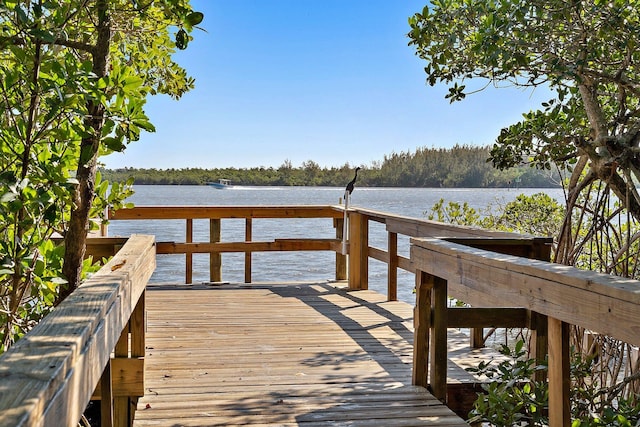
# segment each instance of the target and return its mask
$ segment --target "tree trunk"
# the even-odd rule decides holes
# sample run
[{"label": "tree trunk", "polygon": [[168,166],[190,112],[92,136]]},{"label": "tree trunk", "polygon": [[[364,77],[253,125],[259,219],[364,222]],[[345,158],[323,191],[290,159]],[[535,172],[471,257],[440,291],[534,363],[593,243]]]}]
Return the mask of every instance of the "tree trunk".
[{"label": "tree trunk", "polygon": [[[65,236],[65,251],[63,273],[68,282],[67,286],[60,291],[56,304],[63,300],[76,289],[80,283],[82,270],[82,265],[85,253],[87,234],[89,230],[89,216],[95,194],[95,179],[97,168],[97,163],[104,120],[105,109],[102,104],[89,101],[87,105],[87,116],[85,120],[85,128],[91,134],[81,140],[79,161],[76,176],[78,183],[74,196],[74,205],[72,209],[69,224]],[[96,11],[98,19],[96,46],[92,50],[93,71],[98,78],[106,76],[108,71],[111,34],[110,19],[107,0],[96,0]]]}]

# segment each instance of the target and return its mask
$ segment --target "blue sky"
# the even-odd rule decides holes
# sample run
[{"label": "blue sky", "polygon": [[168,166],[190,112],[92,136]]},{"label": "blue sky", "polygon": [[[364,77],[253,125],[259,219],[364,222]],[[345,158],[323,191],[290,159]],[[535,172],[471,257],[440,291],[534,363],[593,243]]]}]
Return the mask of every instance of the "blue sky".
[{"label": "blue sky", "polygon": [[123,154],[114,154],[102,159],[107,168],[132,167],[165,169],[169,168],[278,167],[287,159],[296,167],[309,159],[322,166],[368,165],[393,152],[412,151],[419,147],[450,147],[455,144],[487,145],[493,143],[501,128],[520,120],[522,113],[537,107],[546,95],[512,89],[490,89],[454,104],[445,99],[446,88],[426,86],[424,68],[426,63],[415,56],[413,48],[407,45],[408,17],[422,10],[427,0],[191,0],[192,6],[206,15],[202,25],[207,32],[196,31],[187,51],[177,53],[176,59],[196,80],[196,88],[177,102],[163,95],[150,98],[146,110],[157,132],[143,134],[140,141],[132,143]]}]

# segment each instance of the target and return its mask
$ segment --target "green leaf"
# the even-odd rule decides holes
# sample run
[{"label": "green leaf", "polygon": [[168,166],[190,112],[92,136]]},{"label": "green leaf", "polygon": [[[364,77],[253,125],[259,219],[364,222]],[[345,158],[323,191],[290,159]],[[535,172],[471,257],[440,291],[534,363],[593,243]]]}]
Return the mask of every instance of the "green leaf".
[{"label": "green leaf", "polygon": [[193,26],[200,24],[203,20],[204,18],[204,14],[200,12],[191,12],[185,19],[187,24]]},{"label": "green leaf", "polygon": [[48,31],[36,28],[29,31],[30,34],[47,43],[53,43],[55,40],[55,36],[51,33]]},{"label": "green leaf", "polygon": [[19,21],[24,24],[28,23],[28,17],[24,10],[18,5],[16,5],[15,10],[16,13]]},{"label": "green leaf", "polygon": [[180,29],[176,34],[175,39],[175,44],[178,49],[183,50],[187,48],[188,42],[188,36],[185,30],[184,29]]},{"label": "green leaf", "polygon": [[126,147],[123,142],[123,138],[115,137],[107,137],[102,140],[102,141],[105,146],[110,150],[114,151],[119,152],[123,151]]},{"label": "green leaf", "polygon": [[131,77],[126,77],[123,82],[124,86],[123,85],[123,89],[128,91],[131,90],[136,89],[141,86],[144,81],[141,77],[135,76],[129,76]]},{"label": "green leaf", "polygon": [[156,130],[155,126],[150,122],[147,120],[135,120],[133,123],[139,127],[143,129],[148,132],[155,132]]}]

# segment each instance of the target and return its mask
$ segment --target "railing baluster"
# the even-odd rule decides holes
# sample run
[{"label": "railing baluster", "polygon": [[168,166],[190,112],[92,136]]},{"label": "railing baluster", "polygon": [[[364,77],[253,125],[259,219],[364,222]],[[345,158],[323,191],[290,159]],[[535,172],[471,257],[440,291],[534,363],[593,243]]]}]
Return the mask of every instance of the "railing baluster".
[{"label": "railing baluster", "polygon": [[388,266],[387,291],[388,295],[387,297],[388,301],[397,301],[397,271],[398,267],[397,244],[397,233],[393,232],[388,232],[388,255],[389,259]]},{"label": "railing baluster", "polygon": [[470,347],[476,349],[483,348],[485,347],[484,334],[484,329],[481,327],[471,327],[470,330]]},{"label": "railing baluster", "polygon": [[[335,256],[336,264],[336,280],[347,280],[347,256],[336,250]],[[336,231],[336,240],[342,241],[344,236],[344,218],[334,218],[334,227]]]},{"label": "railing baluster", "polygon": [[[114,427],[128,427],[130,418],[129,409],[129,398],[115,395],[113,399],[114,402],[113,407]],[[129,358],[129,333],[130,323],[128,323],[123,330],[114,350],[114,358]],[[111,372],[112,376],[117,373]]]},{"label": "railing baluster", "polygon": [[[193,257],[191,252],[186,253],[185,270],[185,283],[192,283],[193,277],[192,278],[193,268]],[[193,243],[193,219],[189,218],[190,219],[186,219],[186,238],[185,243]]]},{"label": "railing baluster", "polygon": [[[210,252],[210,282],[222,282],[222,258],[220,252]],[[210,243],[217,243],[221,241],[221,219],[216,218],[214,219],[210,219]]]},{"label": "railing baluster", "polygon": [[[248,250],[245,254],[245,274],[244,272],[245,279],[245,283],[250,283],[252,276],[252,252]],[[252,241],[252,218],[246,218],[245,223],[245,241],[248,242]]]},{"label": "railing baluster", "polygon": [[113,427],[113,405],[112,384],[111,363],[109,360],[106,365],[100,380],[100,391],[101,397],[100,406],[101,426],[108,427]]},{"label": "railing baluster", "polygon": [[133,312],[130,320],[131,326],[130,325],[131,337],[131,357],[145,357],[146,320],[145,322],[145,307],[146,289],[142,294]]}]

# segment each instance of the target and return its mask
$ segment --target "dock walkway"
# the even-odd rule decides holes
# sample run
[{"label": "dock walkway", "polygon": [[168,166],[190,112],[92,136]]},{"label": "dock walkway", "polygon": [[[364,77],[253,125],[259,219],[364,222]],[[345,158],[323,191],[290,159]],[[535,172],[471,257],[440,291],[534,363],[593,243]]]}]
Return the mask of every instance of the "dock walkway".
[{"label": "dock walkway", "polygon": [[412,306],[402,302],[387,302],[384,296],[372,291],[346,291],[338,284],[312,284],[261,285],[251,284],[199,285],[149,284],[146,296],[147,324],[145,374],[145,395],[139,401],[134,425],[138,427],[153,426],[328,426],[466,426],[465,422],[423,388],[411,385],[412,343],[413,339]]}]

